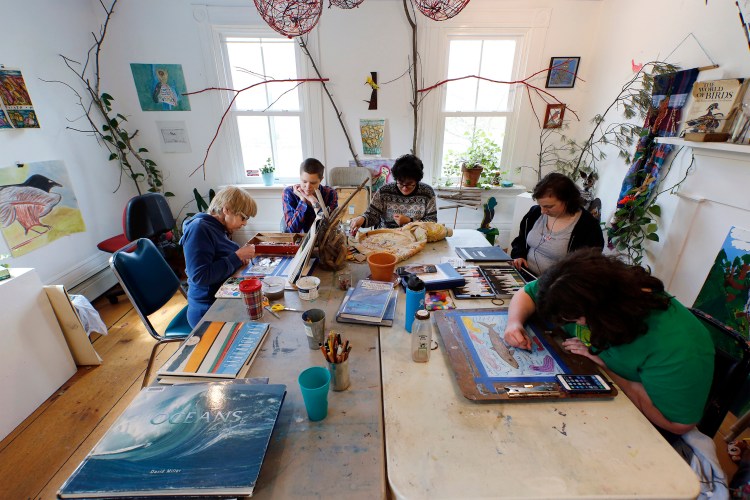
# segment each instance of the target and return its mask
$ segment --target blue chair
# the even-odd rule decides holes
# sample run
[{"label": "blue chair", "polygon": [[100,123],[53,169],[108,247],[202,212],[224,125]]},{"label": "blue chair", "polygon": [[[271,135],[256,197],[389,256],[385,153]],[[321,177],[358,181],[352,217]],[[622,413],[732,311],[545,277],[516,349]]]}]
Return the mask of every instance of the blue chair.
[{"label": "blue chair", "polygon": [[157,341],[152,350],[146,370],[142,387],[147,385],[157,349],[161,344],[185,340],[192,330],[187,320],[187,305],[171,320],[163,335],[157,332],[148,317],[163,307],[174,295],[178,289],[185,297],[185,292],[178,278],[154,243],[146,238],[140,238],[115,252],[110,259],[110,265],[123,289],[130,300],[148,332]]}]

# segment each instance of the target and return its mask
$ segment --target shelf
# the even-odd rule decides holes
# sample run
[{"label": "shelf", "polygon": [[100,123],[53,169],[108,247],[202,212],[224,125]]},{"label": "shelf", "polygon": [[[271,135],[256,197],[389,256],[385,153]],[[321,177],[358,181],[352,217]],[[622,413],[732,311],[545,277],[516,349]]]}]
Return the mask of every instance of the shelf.
[{"label": "shelf", "polygon": [[677,146],[686,146],[695,149],[700,149],[725,152],[750,154],[750,145],[746,145],[723,142],[705,142],[687,141],[683,139],[675,137],[657,137],[655,142],[663,144],[669,144]]}]

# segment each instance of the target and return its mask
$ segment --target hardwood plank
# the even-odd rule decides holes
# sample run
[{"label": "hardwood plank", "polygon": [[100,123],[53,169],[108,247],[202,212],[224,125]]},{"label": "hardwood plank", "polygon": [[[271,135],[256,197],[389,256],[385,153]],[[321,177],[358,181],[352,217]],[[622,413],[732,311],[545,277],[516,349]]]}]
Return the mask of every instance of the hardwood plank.
[{"label": "hardwood plank", "polygon": [[[43,404],[44,408],[30,417],[32,421],[10,439],[0,453],[0,490],[5,498],[27,498],[42,490],[56,472],[65,464],[80,445],[101,423],[131,385],[139,386],[154,340],[148,335],[136,314],[132,312],[127,314],[125,320],[110,328],[110,335],[102,338],[96,349],[105,360],[101,366],[84,372],[61,394],[56,393],[55,399]],[[151,319],[157,329],[164,329],[168,321],[185,303],[183,296],[175,296],[170,303]]]}]

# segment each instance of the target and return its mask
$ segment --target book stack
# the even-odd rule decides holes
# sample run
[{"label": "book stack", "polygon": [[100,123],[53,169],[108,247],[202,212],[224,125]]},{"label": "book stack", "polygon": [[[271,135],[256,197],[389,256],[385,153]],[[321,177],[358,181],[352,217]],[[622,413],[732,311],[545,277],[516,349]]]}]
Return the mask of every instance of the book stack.
[{"label": "book stack", "polygon": [[169,498],[202,497],[246,497],[252,495],[286,392],[285,385],[252,384],[238,380],[226,382],[214,382],[167,386],[152,386],[142,390],[58,491],[58,498],[115,498],[150,497]]},{"label": "book stack", "polygon": [[393,283],[368,280],[360,280],[355,287],[348,290],[336,315],[336,321],[343,323],[353,323],[386,326],[392,326],[394,317],[398,292]]},{"label": "book stack", "polygon": [[265,323],[243,322],[202,321],[156,374],[161,383],[179,383],[212,380],[228,380],[246,376],[251,364],[269,330],[269,325]]}]

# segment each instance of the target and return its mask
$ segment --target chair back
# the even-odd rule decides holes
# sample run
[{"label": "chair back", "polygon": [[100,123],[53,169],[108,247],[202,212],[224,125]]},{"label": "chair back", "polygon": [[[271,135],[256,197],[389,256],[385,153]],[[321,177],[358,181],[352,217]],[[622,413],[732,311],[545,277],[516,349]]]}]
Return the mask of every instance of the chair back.
[{"label": "chair back", "polygon": [[697,426],[701,432],[711,437],[715,435],[734,401],[737,397],[750,372],[750,349],[746,340],[737,332],[710,316],[697,309],[690,309],[711,334],[715,349],[714,373],[711,388],[703,415]]},{"label": "chair back", "polygon": [[152,336],[158,339],[162,338],[149,321],[148,316],[159,310],[174,296],[175,292],[179,290],[185,295],[179,280],[159,250],[152,241],[146,238],[140,238],[114,253],[110,259],[110,266],[131,302]]},{"label": "chair back", "polygon": [[[333,187],[346,186],[359,186],[365,179],[371,179],[371,172],[369,169],[362,167],[337,167],[330,169],[328,176],[328,185]],[[366,188],[369,189],[371,183],[367,183]]]},{"label": "chair back", "polygon": [[163,194],[152,192],[134,197],[129,201],[126,207],[125,224],[125,234],[129,241],[134,241],[140,238],[148,238],[156,241],[160,236],[174,229],[175,221],[167,201]]}]

